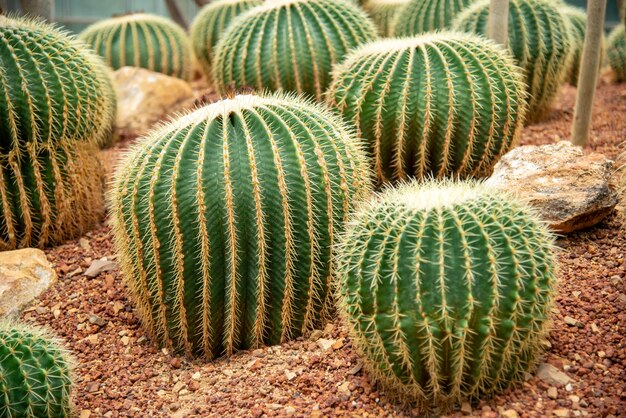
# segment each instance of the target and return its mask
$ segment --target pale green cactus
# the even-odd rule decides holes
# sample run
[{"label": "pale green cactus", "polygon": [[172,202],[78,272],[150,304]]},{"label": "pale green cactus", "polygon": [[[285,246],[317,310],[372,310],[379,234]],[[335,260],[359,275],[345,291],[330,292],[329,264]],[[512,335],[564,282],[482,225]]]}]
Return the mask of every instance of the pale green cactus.
[{"label": "pale green cactus", "polygon": [[607,53],[609,64],[615,75],[618,82],[626,81],[626,36],[624,24],[620,24],[609,34],[608,41]]},{"label": "pale green cactus", "polygon": [[363,5],[364,9],[372,19],[378,28],[380,36],[389,37],[393,36],[392,26],[400,11],[406,6],[409,0],[368,0]]},{"label": "pale green cactus", "polygon": [[396,20],[392,25],[392,31],[394,36],[411,36],[433,31],[451,28],[454,18],[463,10],[477,0],[410,0],[404,8],[398,15]]}]

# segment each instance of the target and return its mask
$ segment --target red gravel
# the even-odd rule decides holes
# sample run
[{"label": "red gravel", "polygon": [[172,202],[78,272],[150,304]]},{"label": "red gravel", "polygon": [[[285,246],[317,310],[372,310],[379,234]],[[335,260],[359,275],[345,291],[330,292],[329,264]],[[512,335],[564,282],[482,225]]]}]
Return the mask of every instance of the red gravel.
[{"label": "red gravel", "polygon": [[[78,384],[75,398],[77,414],[112,417],[125,416],[204,416],[408,416],[389,403],[385,395],[370,384],[348,339],[337,322],[307,339],[300,339],[291,343],[242,353],[208,364],[189,362],[159,349],[144,335],[127,299],[119,271],[115,270],[90,279],[81,274],[95,258],[114,257],[109,228],[104,224],[85,236],[88,245],[77,240],[46,251],[59,275],[59,282],[21,316],[24,320],[49,325],[65,340],[78,359]],[[558,387],[555,399],[548,397],[548,385],[534,377],[501,395],[468,409],[468,405],[451,416],[471,415],[484,417],[509,416],[533,417],[540,416],[580,416],[599,417],[626,416],[626,260],[626,242],[619,215],[614,214],[593,229],[559,239],[562,282],[554,313],[554,327],[545,359],[574,379],[570,387]],[[589,148],[615,158],[626,135],[626,84],[610,85],[604,79],[598,93],[594,119],[594,132]],[[521,143],[526,144],[550,143],[569,136],[575,89],[566,87],[556,108],[546,122],[526,128]],[[320,337],[334,344],[326,351],[322,351]],[[109,160],[119,153],[123,145],[106,152]],[[580,324],[569,327],[564,321],[566,315]]]}]

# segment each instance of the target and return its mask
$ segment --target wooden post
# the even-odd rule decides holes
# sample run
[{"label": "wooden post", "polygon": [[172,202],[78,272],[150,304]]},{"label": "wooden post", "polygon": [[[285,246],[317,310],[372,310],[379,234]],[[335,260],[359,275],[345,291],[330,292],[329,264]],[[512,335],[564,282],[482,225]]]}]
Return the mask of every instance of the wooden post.
[{"label": "wooden post", "polygon": [[508,39],[508,22],[509,0],[491,0],[489,14],[489,25],[488,29],[489,37],[498,43],[506,47]]},{"label": "wooden post", "polygon": [[587,13],[587,21],[584,45],[581,58],[581,63],[578,82],[576,105],[571,135],[571,140],[574,145],[585,146],[588,140],[592,115],[592,110],[598,75],[601,55],[601,44],[604,26],[604,22],[606,7],[606,0],[588,0]]}]

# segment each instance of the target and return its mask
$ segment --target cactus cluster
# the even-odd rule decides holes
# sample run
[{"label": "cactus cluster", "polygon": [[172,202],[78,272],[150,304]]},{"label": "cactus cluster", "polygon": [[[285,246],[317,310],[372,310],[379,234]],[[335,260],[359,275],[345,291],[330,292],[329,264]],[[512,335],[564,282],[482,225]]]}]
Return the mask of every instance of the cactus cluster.
[{"label": "cactus cluster", "polygon": [[116,241],[126,279],[139,314],[148,330],[161,342],[177,351],[209,359],[241,349],[281,343],[322,323],[331,308],[330,282],[334,274],[331,263],[332,246],[352,207],[368,195],[369,175],[364,153],[352,133],[345,129],[340,119],[321,107],[291,97],[242,95],[220,101],[189,114],[149,135],[128,157],[117,172],[111,196]]},{"label": "cactus cluster", "polygon": [[100,59],[64,33],[42,22],[0,16],[0,220],[0,251],[28,246],[42,246],[59,242],[82,233],[100,219],[104,211],[101,173],[94,146],[109,137],[115,102],[108,74]]},{"label": "cactus cluster", "polygon": [[262,0],[217,0],[206,5],[201,9],[191,25],[190,32],[191,43],[195,56],[201,67],[204,74],[208,77],[210,77],[215,46],[223,33],[234,19],[248,10],[262,4]]},{"label": "cactus cluster", "polygon": [[398,15],[396,20],[393,24],[393,32],[394,36],[409,36],[451,28],[455,17],[463,10],[477,0],[410,0]]},{"label": "cactus cluster", "polygon": [[616,81],[620,82],[622,81],[626,81],[626,37],[625,26],[624,24],[620,24],[610,33],[607,42],[607,54],[609,63],[615,75]]},{"label": "cactus cluster", "polygon": [[[535,122],[541,119],[547,114],[554,99],[567,74],[569,63],[571,43],[567,18],[559,9],[560,5],[544,0],[509,0],[508,46],[517,63],[524,71],[529,100],[528,122]],[[455,29],[487,36],[490,0],[481,0],[471,5],[456,18],[454,25]]]},{"label": "cactus cluster", "polygon": [[190,80],[192,73],[192,55],[190,42],[184,30],[169,19],[150,14],[138,13],[107,19],[96,23],[86,28],[79,36],[102,57],[108,65],[114,69],[118,69],[124,66],[135,66],[183,79]]},{"label": "cactus cluster", "polygon": [[13,417],[30,418],[50,417],[69,418],[71,414],[72,366],[72,361],[60,342],[46,333],[42,329],[7,323],[0,323],[0,416],[9,418]]},{"label": "cactus cluster", "polygon": [[580,68],[580,63],[584,42],[587,18],[585,10],[575,7],[564,5],[559,7],[562,12],[567,18],[569,29],[570,38],[572,43],[571,50],[570,64],[567,71],[566,80],[569,83],[573,85],[577,85]]},{"label": "cactus cluster", "polygon": [[350,328],[354,343],[362,355],[366,369],[387,391],[404,401],[420,405],[445,407],[466,400],[472,400],[505,388],[532,367],[545,335],[555,286],[555,258],[552,251],[553,237],[529,209],[515,200],[482,184],[446,182],[442,183],[410,184],[386,192],[363,207],[346,228],[337,248],[337,271],[341,312]]},{"label": "cactus cluster", "polygon": [[354,52],[335,70],[333,82],[328,91],[327,98],[329,105],[339,111],[349,123],[356,125],[358,136],[364,138],[379,182],[415,177],[458,177],[477,176],[488,172],[502,154],[510,148],[521,131],[525,112],[525,97],[523,81],[519,70],[505,50],[492,42],[471,34],[442,32],[410,38],[384,40],[365,45]]},{"label": "cactus cluster", "polygon": [[378,28],[380,35],[384,37],[391,37],[393,34],[393,25],[399,13],[407,4],[410,0],[368,0],[363,5],[363,7],[374,22]]},{"label": "cactus cluster", "polygon": [[259,90],[283,91],[302,93],[319,100],[330,82],[331,67],[340,62],[350,50],[377,37],[375,25],[359,7],[343,0],[272,0],[243,14],[232,23],[216,47],[213,68],[213,83],[222,95],[233,89],[249,87]]}]

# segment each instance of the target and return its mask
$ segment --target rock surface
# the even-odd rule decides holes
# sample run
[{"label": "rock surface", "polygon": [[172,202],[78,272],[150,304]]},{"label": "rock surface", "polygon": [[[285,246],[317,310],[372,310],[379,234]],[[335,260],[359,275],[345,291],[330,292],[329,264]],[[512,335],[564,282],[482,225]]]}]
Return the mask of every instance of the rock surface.
[{"label": "rock surface", "polygon": [[555,144],[535,146],[524,146],[513,149],[496,164],[493,175],[487,180],[487,184],[499,189],[512,192],[535,208],[553,231],[560,233],[567,233],[595,225],[611,212],[618,202],[618,194],[610,182],[614,162],[595,152],[584,156],[581,148],[573,145],[566,140]]},{"label": "rock surface", "polygon": [[56,272],[48,261],[44,252],[38,249],[27,248],[19,250],[0,252],[0,318],[15,315],[30,302],[56,282],[57,278]]},{"label": "rock surface", "polygon": [[552,365],[547,363],[542,363],[538,368],[537,373],[537,377],[547,383],[552,385],[563,386],[571,382],[572,380],[567,374],[561,371]]},{"label": "rock surface", "polygon": [[122,67],[113,73],[113,79],[117,94],[118,105],[117,110],[116,128],[118,135],[123,134],[133,136],[138,136],[146,133],[158,122],[173,114],[181,111],[196,99],[190,85],[183,80],[137,67]]}]

